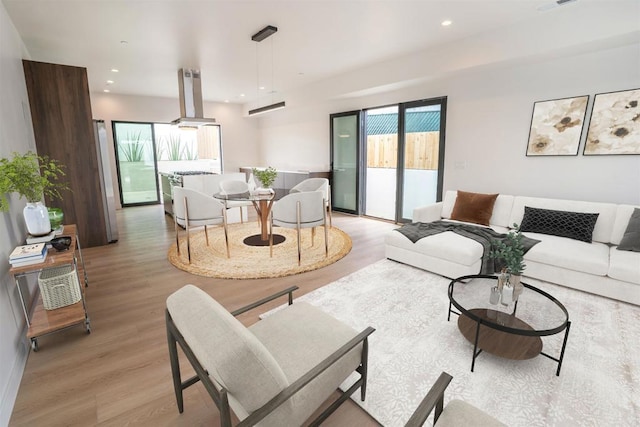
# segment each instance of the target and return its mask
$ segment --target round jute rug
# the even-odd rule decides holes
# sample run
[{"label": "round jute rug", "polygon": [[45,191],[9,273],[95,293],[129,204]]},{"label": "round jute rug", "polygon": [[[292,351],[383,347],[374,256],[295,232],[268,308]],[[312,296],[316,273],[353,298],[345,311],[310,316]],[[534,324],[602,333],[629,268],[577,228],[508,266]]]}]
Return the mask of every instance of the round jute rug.
[{"label": "round jute rug", "polygon": [[209,227],[209,246],[206,245],[204,228],[190,230],[191,240],[191,264],[187,258],[186,232],[180,231],[180,256],[174,243],[168,250],[168,259],[176,267],[192,274],[209,277],[232,279],[248,279],[281,277],[318,269],[334,263],[349,253],[352,247],[352,241],[346,233],[335,227],[329,228],[329,252],[326,258],[324,248],[324,231],[322,227],[316,227],[315,244],[311,247],[311,229],[301,229],[301,266],[297,262],[297,237],[295,229],[274,227],[274,233],[286,237],[284,242],[273,246],[273,257],[270,257],[269,246],[248,246],[242,242],[248,236],[261,233],[257,222],[228,224],[229,238],[230,258],[226,257],[223,227]]}]

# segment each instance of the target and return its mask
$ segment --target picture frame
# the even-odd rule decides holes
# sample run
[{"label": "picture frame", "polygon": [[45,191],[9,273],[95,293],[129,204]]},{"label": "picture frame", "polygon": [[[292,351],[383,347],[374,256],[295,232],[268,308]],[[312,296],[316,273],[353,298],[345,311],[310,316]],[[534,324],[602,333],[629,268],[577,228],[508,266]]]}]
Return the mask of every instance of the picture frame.
[{"label": "picture frame", "polygon": [[593,155],[640,155],[640,89],[632,89],[598,94],[595,95],[585,143],[582,155],[588,156]]},{"label": "picture frame", "polygon": [[579,96],[534,102],[526,156],[577,156],[582,135],[588,102],[589,95]]}]

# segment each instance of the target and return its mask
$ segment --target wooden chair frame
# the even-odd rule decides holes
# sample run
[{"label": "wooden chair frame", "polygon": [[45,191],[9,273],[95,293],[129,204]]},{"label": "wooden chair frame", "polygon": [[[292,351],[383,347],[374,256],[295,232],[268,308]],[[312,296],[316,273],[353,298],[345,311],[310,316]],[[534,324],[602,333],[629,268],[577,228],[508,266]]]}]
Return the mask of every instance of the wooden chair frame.
[{"label": "wooden chair frame", "polygon": [[[347,390],[343,392],[330,406],[311,422],[310,426],[318,426],[359,388],[361,389],[361,401],[365,400],[366,393],[368,349],[368,336],[376,330],[372,327],[368,327],[352,339],[279,393],[270,400],[239,423],[238,427],[252,426],[258,423],[296,393],[358,345],[363,344],[360,366],[355,370],[360,374],[360,378]],[[220,411],[220,423],[222,427],[231,427],[231,412],[226,389],[219,384],[214,384],[207,372],[198,361],[182,335],[175,325],[168,310],[166,310],[166,325],[172,376],[178,409],[181,414],[184,409],[183,390],[196,383],[200,380]],[[288,295],[288,305],[293,303],[292,293],[299,288],[295,286],[279,292],[234,311],[230,314],[237,316],[282,296]],[[197,374],[182,382],[178,356],[177,345],[178,343]]]},{"label": "wooden chair frame", "polygon": [[433,425],[435,425],[443,410],[444,396],[445,390],[451,381],[453,377],[446,372],[442,372],[425,397],[419,405],[405,425],[405,427],[419,427],[423,425],[430,414],[435,408]]}]

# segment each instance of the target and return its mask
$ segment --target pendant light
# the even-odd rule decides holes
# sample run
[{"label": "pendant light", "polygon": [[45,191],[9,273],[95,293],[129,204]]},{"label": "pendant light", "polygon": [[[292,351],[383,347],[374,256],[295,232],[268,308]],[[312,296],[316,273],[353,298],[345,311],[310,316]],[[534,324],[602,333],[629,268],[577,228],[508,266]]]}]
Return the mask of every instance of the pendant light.
[{"label": "pendant light", "polygon": [[[256,108],[248,111],[248,116],[253,116],[281,109],[285,107],[285,101],[274,103],[261,107]],[[268,38],[277,32],[279,28],[269,25],[252,35],[251,39],[255,42],[259,43]],[[259,106],[259,86],[260,88],[259,75],[258,47],[256,44],[256,64],[257,86],[257,103]],[[274,94],[273,77],[273,38],[271,41],[271,93]]]}]

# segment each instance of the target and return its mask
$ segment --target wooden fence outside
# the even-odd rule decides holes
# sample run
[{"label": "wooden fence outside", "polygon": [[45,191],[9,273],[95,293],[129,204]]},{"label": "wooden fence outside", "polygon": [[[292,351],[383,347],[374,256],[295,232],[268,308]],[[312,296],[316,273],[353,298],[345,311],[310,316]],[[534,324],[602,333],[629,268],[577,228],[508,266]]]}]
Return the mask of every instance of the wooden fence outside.
[{"label": "wooden fence outside", "polygon": [[[406,134],[405,157],[405,169],[438,170],[439,132],[420,132]],[[367,137],[367,167],[372,168],[397,168],[398,134],[388,134],[386,135],[373,135]]]}]

